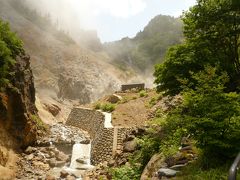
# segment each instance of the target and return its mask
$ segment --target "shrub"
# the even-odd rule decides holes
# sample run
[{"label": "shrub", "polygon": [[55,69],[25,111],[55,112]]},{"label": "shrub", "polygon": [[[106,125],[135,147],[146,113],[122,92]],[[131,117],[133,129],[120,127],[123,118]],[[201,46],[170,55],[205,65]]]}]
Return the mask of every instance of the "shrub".
[{"label": "shrub", "polygon": [[125,95],[119,103],[123,104],[128,102],[130,100],[129,97],[126,96]]},{"label": "shrub", "polygon": [[139,168],[136,166],[131,167],[124,165],[126,166],[123,166],[118,168],[114,168],[110,170],[110,172],[112,175],[112,179],[115,180],[131,180],[129,179],[135,180],[139,180],[141,175],[139,171]]},{"label": "shrub", "polygon": [[156,105],[157,101],[158,100],[154,97],[152,97],[149,102],[150,107],[154,107],[152,106]]},{"label": "shrub", "polygon": [[192,76],[192,77],[196,82],[196,90],[186,89],[183,95],[183,103],[166,117],[166,122],[163,127],[170,136],[165,138],[166,142],[174,136],[174,133],[179,132],[177,135],[180,139],[182,134],[190,134],[195,141],[196,139],[196,145],[203,150],[203,154],[211,159],[213,154],[216,157],[220,159],[226,159],[234,157],[240,150],[240,96],[234,92],[228,93],[224,92],[224,85],[229,81],[225,72],[220,77],[216,73],[216,68],[206,67],[205,70]]},{"label": "shrub", "polygon": [[146,91],[144,90],[143,90],[139,92],[139,96],[142,97],[147,97],[148,95]]},{"label": "shrub", "polygon": [[21,40],[14,34],[16,33],[11,32],[8,23],[3,22],[0,18],[0,90],[4,90],[4,89],[10,81],[9,80],[9,76],[10,78],[13,74],[11,71],[11,67],[14,65],[17,54],[18,56],[22,51],[23,53],[23,44]]},{"label": "shrub", "polygon": [[111,103],[104,103],[106,104],[101,104],[101,110],[103,110],[105,112],[111,112],[115,110],[115,105]]},{"label": "shrub", "polygon": [[100,103],[96,103],[94,106],[94,109],[98,110],[101,109],[101,104]]},{"label": "shrub", "polygon": [[36,125],[37,127],[38,128],[42,130],[46,130],[47,128],[46,124],[44,124],[42,120],[36,115],[32,115],[30,116],[32,120]]}]

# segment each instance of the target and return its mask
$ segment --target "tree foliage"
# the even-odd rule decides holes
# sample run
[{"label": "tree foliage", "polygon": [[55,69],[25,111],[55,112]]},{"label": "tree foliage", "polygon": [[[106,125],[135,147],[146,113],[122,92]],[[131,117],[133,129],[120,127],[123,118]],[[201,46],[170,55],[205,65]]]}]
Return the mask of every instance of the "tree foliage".
[{"label": "tree foliage", "polygon": [[21,40],[14,34],[16,33],[11,32],[8,23],[3,22],[0,18],[0,89],[4,88],[7,84],[9,81],[8,79],[11,74],[10,68],[15,62],[16,56],[23,52],[23,44]]},{"label": "tree foliage", "polygon": [[228,93],[224,92],[225,86],[229,79],[226,72],[218,75],[215,68],[209,66],[204,69],[205,70],[191,76],[196,82],[196,89],[186,88],[183,93],[183,103],[169,114],[166,118],[166,121],[163,128],[164,128],[169,132],[168,135],[172,136],[171,132],[175,132],[180,129],[182,129],[182,133],[186,135],[189,134],[195,140],[197,145],[201,148],[206,155],[215,155],[215,157],[228,158],[234,157],[240,150],[240,98],[239,94],[232,92]]},{"label": "tree foliage", "polygon": [[197,5],[193,6],[189,11],[185,12],[182,18],[184,25],[184,32],[185,40],[184,44],[173,47],[167,53],[164,63],[156,66],[155,70],[156,82],[159,90],[164,90],[169,94],[178,94],[182,89],[180,81],[184,78],[185,82],[194,87],[195,82],[191,79],[190,72],[198,72],[204,68],[204,66],[208,64],[214,66],[218,66],[218,72],[226,71],[230,79],[229,83],[226,85],[230,91],[235,90],[239,84],[240,68],[240,61],[239,57],[240,47],[240,6],[235,6],[230,0],[198,0]]}]

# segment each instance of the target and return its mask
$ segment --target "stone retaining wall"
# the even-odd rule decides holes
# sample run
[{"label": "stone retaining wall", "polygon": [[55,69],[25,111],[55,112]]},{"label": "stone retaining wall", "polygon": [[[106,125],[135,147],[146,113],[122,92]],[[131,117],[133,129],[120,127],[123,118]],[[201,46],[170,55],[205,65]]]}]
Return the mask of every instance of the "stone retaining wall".
[{"label": "stone retaining wall", "polygon": [[130,90],[136,88],[134,89],[144,90],[145,86],[145,84],[143,83],[139,84],[126,84],[121,86],[121,91],[123,91]]},{"label": "stone retaining wall", "polygon": [[66,125],[71,125],[79,128],[83,130],[88,132],[91,137],[91,139],[95,139],[96,135],[99,135],[99,131],[100,133],[104,128],[104,124],[105,118],[103,114],[101,112],[89,109],[77,108],[73,108],[66,122]]},{"label": "stone retaining wall", "polygon": [[[118,132],[116,136],[114,138],[114,128],[105,128],[104,125],[105,117],[101,112],[93,110],[80,108],[73,108],[66,122],[66,125],[69,125],[77,127],[88,132],[91,137],[92,141],[91,146],[91,164],[96,165],[102,162],[110,160],[113,156],[115,152],[112,151],[114,150],[122,150],[122,148],[123,140],[125,136],[131,129],[118,127],[115,128]],[[116,143],[117,147],[113,147],[113,142],[115,138],[118,142]]]},{"label": "stone retaining wall", "polygon": [[101,162],[103,162],[111,159],[113,154],[112,155],[113,143],[113,134],[114,128],[108,128],[110,129],[104,128],[99,134],[95,139],[94,138],[92,142],[91,157],[91,163],[94,165],[98,164]]}]

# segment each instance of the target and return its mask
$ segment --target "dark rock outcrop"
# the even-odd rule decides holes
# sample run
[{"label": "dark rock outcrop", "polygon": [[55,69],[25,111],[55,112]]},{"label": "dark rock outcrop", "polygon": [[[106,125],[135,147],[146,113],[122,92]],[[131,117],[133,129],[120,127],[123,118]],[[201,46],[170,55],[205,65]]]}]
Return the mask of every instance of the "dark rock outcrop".
[{"label": "dark rock outcrop", "polygon": [[37,111],[35,104],[35,91],[33,79],[32,71],[30,67],[30,57],[26,55],[22,54],[21,56],[17,57],[16,62],[13,68],[14,75],[10,78],[10,84],[8,88],[0,94],[0,123],[3,129],[4,129],[8,132],[9,136],[17,142],[17,147],[25,147],[35,142],[37,138],[42,132],[40,129],[41,120],[38,118]]}]

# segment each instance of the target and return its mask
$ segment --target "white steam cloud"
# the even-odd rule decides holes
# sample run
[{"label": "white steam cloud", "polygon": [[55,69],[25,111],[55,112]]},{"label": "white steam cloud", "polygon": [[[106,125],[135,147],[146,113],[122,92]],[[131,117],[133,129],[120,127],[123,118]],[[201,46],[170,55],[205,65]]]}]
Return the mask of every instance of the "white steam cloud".
[{"label": "white steam cloud", "polygon": [[136,15],[141,12],[146,8],[146,0],[36,0],[38,1],[32,0],[25,0],[32,8],[39,10],[44,14],[48,13],[56,20],[57,18],[62,25],[72,27],[73,24],[80,27],[90,29],[96,29],[97,19],[98,16],[105,15],[113,16],[119,18],[127,18]]}]

